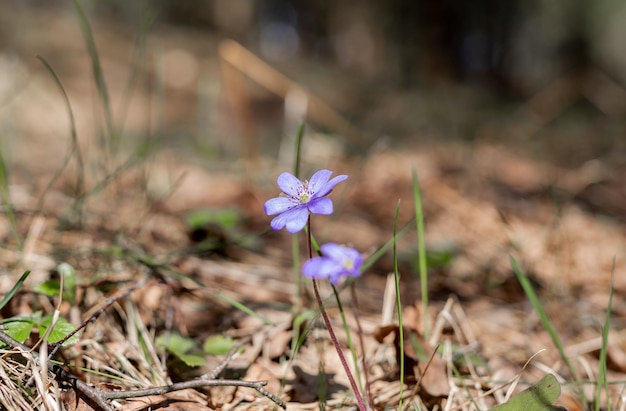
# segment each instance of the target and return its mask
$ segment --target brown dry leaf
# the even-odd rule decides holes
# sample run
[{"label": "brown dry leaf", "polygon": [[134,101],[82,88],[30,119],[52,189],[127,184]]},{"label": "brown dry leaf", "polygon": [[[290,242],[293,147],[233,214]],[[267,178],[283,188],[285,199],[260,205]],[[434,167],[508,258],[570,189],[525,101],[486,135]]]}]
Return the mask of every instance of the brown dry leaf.
[{"label": "brown dry leaf", "polygon": [[243,317],[238,323],[238,328],[244,330],[250,330],[255,332],[255,340],[260,348],[261,347],[265,357],[273,359],[281,356],[289,349],[293,333],[291,329],[292,319],[293,315],[289,312],[284,311],[271,308],[259,308],[256,312],[263,318],[276,324],[262,333],[257,331],[262,324],[262,319],[250,316]]},{"label": "brown dry leaf", "polygon": [[265,352],[268,357],[272,359],[275,359],[283,355],[290,346],[293,334],[291,330],[283,330],[269,336],[269,340],[266,345]]},{"label": "brown dry leaf", "polygon": [[146,411],[148,410],[155,411],[214,411],[214,408],[207,406],[207,400],[205,396],[194,390],[188,389],[164,394],[131,399],[127,400],[126,404],[122,406],[121,410],[126,411]]},{"label": "brown dry leaf", "polygon": [[69,390],[61,391],[61,400],[65,409],[69,411],[91,411],[94,409],[82,401],[78,400],[75,390],[71,389]]},{"label": "brown dry leaf", "polygon": [[432,354],[433,356],[430,363],[420,363],[414,369],[416,376],[421,377],[420,386],[426,393],[432,397],[444,397],[448,395],[450,391],[450,386],[448,380],[448,376],[446,372],[446,365],[444,361],[440,359],[438,355],[433,350]]},{"label": "brown dry leaf", "polygon": [[[271,362],[266,362],[261,360],[252,364],[249,368],[244,379],[248,381],[265,381],[268,383],[264,388],[270,392],[275,393],[279,393],[281,390],[281,385],[280,376],[281,368],[278,364]],[[247,402],[253,402],[258,395],[251,390],[240,390],[238,394],[242,396]]]},{"label": "brown dry leaf", "polygon": [[619,347],[611,346],[613,347],[608,347],[608,364],[609,368],[616,370],[620,372],[626,372],[626,353]]},{"label": "brown dry leaf", "polygon": [[[404,332],[404,350],[405,376],[409,382],[413,381],[419,383],[421,390],[432,397],[442,397],[447,395],[449,391],[448,377],[446,371],[446,365],[444,361],[440,359],[435,351],[424,339],[418,332],[405,327]],[[399,326],[395,325],[382,326],[376,331],[375,336],[378,342],[382,342],[388,335],[393,334],[394,338],[394,345],[397,364],[400,364],[400,354],[401,350],[400,345]],[[417,347],[424,351],[421,353],[416,353],[414,347]],[[422,356],[426,360],[419,361]]]},{"label": "brown dry leaf", "polygon": [[567,392],[563,392],[555,404],[557,406],[561,406],[565,407],[569,411],[583,411],[583,406],[581,401],[578,397],[571,393]]}]

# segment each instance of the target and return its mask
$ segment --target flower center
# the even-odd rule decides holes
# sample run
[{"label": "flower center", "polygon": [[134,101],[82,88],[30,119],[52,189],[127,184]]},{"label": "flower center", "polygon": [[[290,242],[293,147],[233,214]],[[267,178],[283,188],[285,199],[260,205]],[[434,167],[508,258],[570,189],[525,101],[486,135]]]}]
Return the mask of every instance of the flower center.
[{"label": "flower center", "polygon": [[303,183],[304,189],[299,195],[299,200],[301,204],[305,204],[309,202],[311,198],[311,195],[308,190],[308,182],[306,179]]},{"label": "flower center", "polygon": [[306,192],[302,192],[299,197],[299,201],[303,204],[308,203],[310,199],[310,195]]},{"label": "flower center", "polygon": [[349,258],[345,258],[342,263],[343,269],[344,267],[347,271],[351,271],[354,270],[355,265],[353,260]]}]

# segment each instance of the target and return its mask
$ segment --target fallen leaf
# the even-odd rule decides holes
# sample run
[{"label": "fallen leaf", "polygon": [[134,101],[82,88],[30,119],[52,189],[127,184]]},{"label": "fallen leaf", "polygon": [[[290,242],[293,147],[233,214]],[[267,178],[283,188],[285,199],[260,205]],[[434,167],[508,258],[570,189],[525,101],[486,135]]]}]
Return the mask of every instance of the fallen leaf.
[{"label": "fallen leaf", "polygon": [[[411,330],[405,327],[403,331],[404,343],[404,376],[407,382],[419,383],[421,391],[432,397],[445,397],[449,392],[448,376],[447,376],[445,363],[417,331]],[[400,364],[401,358],[400,334],[398,325],[388,325],[379,328],[375,334],[376,341],[381,342],[389,335],[393,333],[394,339],[394,345],[397,364]]]}]

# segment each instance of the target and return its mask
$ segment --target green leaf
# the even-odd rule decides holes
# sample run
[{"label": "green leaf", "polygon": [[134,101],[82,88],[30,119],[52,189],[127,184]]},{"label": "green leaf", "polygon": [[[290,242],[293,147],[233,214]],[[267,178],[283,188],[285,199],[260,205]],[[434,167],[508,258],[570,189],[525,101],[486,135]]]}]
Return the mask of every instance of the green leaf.
[{"label": "green leaf", "polygon": [[38,285],[34,289],[35,291],[43,294],[49,297],[53,297],[59,294],[60,282],[57,280],[52,279],[44,282]]},{"label": "green leaf", "polygon": [[224,355],[228,353],[235,343],[233,339],[229,337],[220,335],[216,335],[206,339],[203,346],[204,353],[212,355]]},{"label": "green leaf", "polygon": [[241,220],[241,216],[239,212],[230,208],[228,209],[202,209],[191,212],[186,218],[186,224],[193,230],[200,229],[209,224],[214,224],[223,229],[228,230],[234,228]]},{"label": "green leaf", "polygon": [[13,338],[23,344],[30,335],[35,324],[32,318],[28,317],[24,317],[22,318],[12,318],[2,321],[2,325],[4,326],[4,332]]},{"label": "green leaf", "polygon": [[[59,317],[48,337],[48,343],[55,343],[61,340],[71,333],[76,329],[76,326],[68,321],[64,317]],[[38,328],[40,335],[44,335],[51,323],[53,318],[53,314],[48,314],[42,318]],[[78,333],[64,343],[64,345],[72,344],[77,342],[79,338]]]},{"label": "green leaf", "polygon": [[561,388],[553,374],[548,374],[539,381],[525,390],[514,396],[506,403],[493,408],[492,410],[503,411],[566,411],[566,409],[552,404],[559,398],[561,392]]},{"label": "green leaf", "polygon": [[197,348],[195,341],[193,339],[176,334],[169,334],[168,336],[162,335],[155,340],[156,346],[166,350],[184,362],[187,366],[192,367],[204,365],[206,362],[204,357],[188,352]]},{"label": "green leaf", "polygon": [[[64,300],[70,302],[72,305],[75,301],[76,291],[76,276],[73,267],[67,263],[62,263],[57,266],[57,272],[63,279],[63,291],[62,295]],[[52,279],[40,284],[35,287],[35,291],[39,292],[48,296],[53,297],[59,295],[59,291],[61,286],[60,280]]]},{"label": "green leaf", "polygon": [[308,329],[306,327],[300,335],[301,326],[306,322],[314,318],[315,318],[315,311],[311,310],[306,310],[295,316],[292,327],[293,331],[293,335],[291,345],[291,352],[292,360],[296,356],[297,352],[304,342],[306,337],[308,333]]}]

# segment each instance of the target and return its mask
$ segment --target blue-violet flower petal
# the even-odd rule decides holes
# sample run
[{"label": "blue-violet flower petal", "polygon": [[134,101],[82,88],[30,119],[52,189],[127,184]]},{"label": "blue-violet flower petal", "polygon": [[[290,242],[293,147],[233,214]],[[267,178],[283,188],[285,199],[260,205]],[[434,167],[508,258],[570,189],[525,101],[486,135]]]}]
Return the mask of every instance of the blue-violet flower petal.
[{"label": "blue-violet flower petal", "polygon": [[363,257],[356,249],[331,243],[320,246],[320,249],[323,255],[309,259],[302,267],[302,274],[308,278],[319,279],[328,278],[333,284],[337,284],[342,276],[348,276],[357,277],[361,275],[360,271],[363,261]]},{"label": "blue-violet flower petal", "polygon": [[263,208],[268,216],[277,215],[269,224],[275,231],[284,228],[292,234],[300,231],[305,227],[308,220],[309,214],[329,215],[333,213],[333,203],[327,196],[337,184],[347,179],[348,175],[340,175],[330,179],[332,172],[328,170],[319,170],[312,176],[310,181],[301,181],[288,172],[281,173],[277,179],[277,184],[282,191],[281,196],[267,200]]}]

